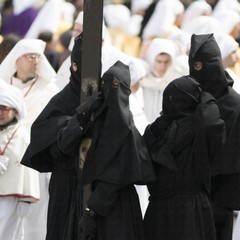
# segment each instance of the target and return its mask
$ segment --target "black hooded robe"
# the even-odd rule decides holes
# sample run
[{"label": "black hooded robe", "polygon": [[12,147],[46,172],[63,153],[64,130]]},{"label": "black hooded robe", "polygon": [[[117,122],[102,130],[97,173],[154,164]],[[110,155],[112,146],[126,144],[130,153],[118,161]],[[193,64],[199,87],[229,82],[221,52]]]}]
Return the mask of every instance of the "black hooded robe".
[{"label": "black hooded robe", "polygon": [[49,187],[49,200],[47,222],[47,233],[46,240],[79,240],[79,228],[78,224],[82,215],[83,188],[79,179],[80,175],[78,164],[79,164],[79,148],[81,140],[86,136],[79,124],[76,114],[76,108],[79,107],[80,99],[81,65],[82,33],[75,38],[73,48],[71,53],[70,80],[66,87],[52,98],[40,114],[31,127],[31,141],[22,159],[21,164],[32,168],[40,172],[51,172],[51,177]]},{"label": "black hooded robe", "polygon": [[[191,40],[191,45],[189,59],[190,74],[199,82],[204,90],[212,94],[216,99],[219,109],[221,117],[226,122],[226,141],[212,165],[212,187],[211,196],[213,205],[213,209],[218,240],[228,240],[232,239],[233,221],[233,210],[240,210],[240,96],[233,88],[232,90],[233,81],[228,74],[224,71],[224,67],[222,62],[221,53],[213,34],[207,34],[197,35],[193,34]],[[193,66],[198,61],[202,63],[202,68],[198,70]]]},{"label": "black hooded robe", "polygon": [[[77,201],[80,197],[81,192],[77,193],[77,186],[79,182],[78,175],[76,168],[76,164],[78,160],[79,155],[78,151],[80,142],[82,136],[82,132],[76,117],[75,110],[79,105],[80,93],[80,88],[79,84],[75,84],[71,80],[70,83],[60,92],[53,97],[33,124],[31,130],[31,142],[21,162],[24,165],[32,168],[40,172],[51,172],[51,177],[49,187],[49,200],[47,226],[47,233],[46,240],[53,240],[68,239],[74,240],[73,235],[78,233],[75,227],[70,225],[71,230],[68,229],[68,224],[70,216],[70,210]],[[62,237],[69,231],[73,234],[70,238]]]},{"label": "black hooded robe", "polygon": [[143,139],[134,124],[132,114],[129,109],[130,80],[129,67],[118,61],[102,76],[102,92],[105,100],[101,108],[96,113],[93,125],[93,134],[92,143],[87,155],[83,169],[82,176],[83,185],[92,184],[93,190],[87,203],[88,207],[97,213],[97,217],[98,231],[96,240],[143,240],[143,222],[139,199],[134,184],[142,184],[155,180],[155,175],[149,155]]},{"label": "black hooded robe", "polygon": [[[150,202],[145,215],[144,219],[145,239],[152,240],[157,240],[161,239],[168,240],[215,240],[216,236],[213,215],[210,200],[210,180],[211,176],[210,165],[213,157],[221,146],[224,130],[224,123],[219,117],[219,112],[216,106],[215,99],[209,94],[201,93],[201,103],[196,107],[196,103],[186,95],[188,78],[183,77],[169,83],[170,85],[182,83],[186,82],[180,97],[176,98],[179,93],[172,92],[169,96],[169,102],[165,98],[166,92],[169,88],[165,88],[165,93],[163,97],[163,113],[167,107],[171,109],[165,118],[166,113],[159,117],[156,122],[148,126],[144,134],[144,138],[154,163],[157,177],[156,181],[147,185],[150,195]],[[175,105],[171,103],[175,97],[176,99]],[[193,112],[187,115],[190,108]],[[189,95],[194,96],[193,92],[189,92]],[[173,116],[178,114],[182,117]],[[196,81],[193,85],[197,86]]]}]

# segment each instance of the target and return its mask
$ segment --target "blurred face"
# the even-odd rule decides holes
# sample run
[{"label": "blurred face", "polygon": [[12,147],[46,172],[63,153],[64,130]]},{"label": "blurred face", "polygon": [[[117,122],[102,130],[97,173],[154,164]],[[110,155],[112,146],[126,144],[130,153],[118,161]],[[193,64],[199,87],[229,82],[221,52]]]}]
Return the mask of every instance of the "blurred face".
[{"label": "blurred face", "polygon": [[0,126],[2,126],[7,125],[7,124],[12,122],[13,120],[17,115],[17,111],[13,108],[1,105],[0,106]]},{"label": "blurred face", "polygon": [[158,55],[157,55],[155,59],[154,66],[154,71],[156,75],[157,73],[157,76],[162,77],[164,76],[162,75],[164,75],[171,64],[172,63],[171,56],[168,54],[162,53]]},{"label": "blurred face", "polygon": [[237,62],[239,59],[239,53],[236,52],[238,51],[235,51],[233,52],[228,56],[224,59],[223,58],[223,62],[224,68],[230,68],[234,66]]},{"label": "blurred face", "polygon": [[24,81],[27,79],[36,77],[40,66],[41,59],[41,55],[40,55],[36,53],[27,53],[18,58],[16,62],[17,76],[17,77],[23,81]]}]

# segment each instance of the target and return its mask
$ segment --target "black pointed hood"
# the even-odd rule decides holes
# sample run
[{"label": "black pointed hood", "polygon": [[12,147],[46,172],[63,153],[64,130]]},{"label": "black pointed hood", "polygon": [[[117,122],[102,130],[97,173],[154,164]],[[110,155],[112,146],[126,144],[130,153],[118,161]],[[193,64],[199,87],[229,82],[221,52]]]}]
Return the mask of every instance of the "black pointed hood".
[{"label": "black pointed hood", "polygon": [[132,114],[129,108],[130,82],[130,78],[129,67],[118,60],[109,70],[105,72],[102,78],[102,86],[101,90],[104,97],[104,101],[103,106],[96,112],[96,116],[92,143],[87,155],[83,170],[82,179],[84,184],[88,184],[97,179],[117,184],[125,184],[140,183],[154,180],[155,177],[154,172],[146,146],[140,134],[134,124]]},{"label": "black pointed hood", "polygon": [[[201,85],[204,90],[205,91],[209,92],[217,99],[222,96],[226,93],[226,88],[230,83],[225,76],[225,72],[224,67],[222,62],[221,53],[218,45],[213,35],[214,34],[207,34],[197,35],[193,34],[191,38],[191,44],[189,56],[189,61],[190,75],[196,79]],[[196,70],[195,66],[196,62],[201,62],[202,65],[200,69]]]}]

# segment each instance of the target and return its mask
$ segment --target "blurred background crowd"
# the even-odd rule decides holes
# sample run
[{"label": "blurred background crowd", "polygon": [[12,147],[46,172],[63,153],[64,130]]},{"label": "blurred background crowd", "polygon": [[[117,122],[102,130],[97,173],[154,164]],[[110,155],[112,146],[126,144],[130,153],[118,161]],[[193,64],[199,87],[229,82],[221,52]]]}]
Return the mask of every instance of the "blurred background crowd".
[{"label": "blurred background crowd", "polygon": [[[188,57],[191,35],[213,33],[221,51],[224,66],[229,75],[233,78],[234,82],[233,88],[240,94],[240,57],[239,53],[240,33],[240,2],[235,0],[120,0],[104,0],[103,19],[102,74],[118,59],[129,65],[131,76],[131,84],[130,107],[133,113],[135,123],[142,135],[146,125],[152,122],[158,117],[162,107],[162,92],[172,79],[189,74]],[[0,80],[0,86],[6,83],[13,85],[23,91],[28,113],[24,120],[28,137],[26,141],[29,142],[31,124],[53,95],[60,91],[68,83],[70,74],[70,56],[74,37],[78,36],[83,30],[83,0],[0,0]],[[39,188],[40,196],[36,197],[26,224],[26,229],[25,239],[43,240],[45,235],[48,194],[48,188],[49,174],[40,174],[39,179]],[[41,71],[47,76],[38,72],[27,82],[25,86],[17,84],[18,70],[8,77],[17,62],[17,57],[31,53],[39,53],[27,57],[29,62],[39,61],[41,53],[48,63]],[[142,209],[144,215],[148,201],[148,193],[145,187],[138,187]],[[51,86],[47,84],[38,87],[36,83],[38,77],[51,79]],[[235,227],[233,239],[240,239],[240,227]],[[44,43],[42,52],[36,48],[39,43]],[[236,211],[236,222],[235,226],[240,225],[240,216],[238,219]],[[4,195],[0,185],[0,198]],[[20,160],[23,155],[18,155]],[[0,95],[0,106],[2,101]],[[42,60],[41,64],[46,63]],[[40,40],[36,42],[32,40]]]}]

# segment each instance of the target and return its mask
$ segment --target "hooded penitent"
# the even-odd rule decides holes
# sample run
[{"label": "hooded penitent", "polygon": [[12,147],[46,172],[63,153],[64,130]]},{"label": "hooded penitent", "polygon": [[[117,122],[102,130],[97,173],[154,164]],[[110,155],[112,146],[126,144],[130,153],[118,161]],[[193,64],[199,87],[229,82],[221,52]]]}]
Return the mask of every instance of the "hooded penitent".
[{"label": "hooded penitent", "polygon": [[225,94],[226,94],[226,90],[227,86],[232,85],[232,81],[230,81],[226,78],[220,50],[218,45],[214,38],[213,34],[207,34],[197,35],[193,34],[191,40],[191,46],[189,56],[189,61],[190,75],[198,81],[201,85],[205,91],[209,92],[217,99]]},{"label": "hooded penitent", "polygon": [[[166,239],[170,240],[175,239],[187,240],[197,239],[200,235],[201,238],[210,240],[215,239],[215,229],[212,214],[212,210],[208,198],[210,191],[211,170],[210,167],[213,150],[221,146],[221,135],[224,124],[219,115],[215,100],[211,94],[201,91],[199,83],[189,76],[183,76],[172,81],[165,89],[163,96],[163,114],[147,127],[143,136],[149,150],[155,169],[157,178],[156,182],[147,184],[150,195],[150,202],[144,218],[145,234],[145,239]],[[215,135],[214,132],[219,132],[219,135]],[[174,231],[170,230],[176,226]]]},{"label": "hooded penitent", "polygon": [[[219,153],[212,163],[213,167],[211,172],[213,176],[223,175],[228,176],[225,184],[220,185],[217,190],[216,199],[221,199],[222,206],[226,206],[232,209],[239,209],[240,195],[237,189],[239,185],[240,159],[240,149],[239,145],[240,133],[240,123],[239,119],[240,115],[240,96],[232,87],[233,80],[224,72],[219,48],[212,34],[208,34],[204,35],[193,35],[191,41],[191,48],[189,58],[190,73],[201,85],[204,91],[207,91],[211,93],[215,96],[220,113],[221,118],[225,121],[227,137],[225,144],[221,148]],[[199,60],[203,62],[202,70],[198,71],[194,69],[194,62]],[[229,194],[225,194],[227,190]]]},{"label": "hooded penitent", "polygon": [[130,81],[129,67],[118,60],[108,71],[106,71],[102,78],[102,86],[101,90],[104,97],[104,101],[103,105],[96,114],[96,120],[93,135],[93,141],[88,153],[83,170],[83,181],[85,185],[97,179],[108,182],[118,184],[132,184],[132,183],[148,181],[154,179],[154,175],[152,167],[150,163],[150,159],[142,138],[134,124],[132,114],[129,109]]},{"label": "hooded penitent", "polygon": [[[76,109],[80,104],[80,88],[81,76],[78,72],[74,72],[71,66],[71,74],[69,83],[63,89],[52,98],[32,125],[31,132],[31,141],[21,162],[22,164],[35,169],[41,172],[51,172],[51,179],[49,189],[50,199],[49,197],[48,212],[47,239],[53,240],[62,238],[67,239],[79,239],[77,225],[82,213],[82,206],[81,202],[82,196],[82,188],[78,187],[79,181],[76,168],[79,159],[79,148],[82,132],[76,119]],[[81,69],[81,49],[82,39],[80,36],[75,39],[75,46],[73,50],[71,58],[77,65],[78,69]],[[62,148],[59,145],[59,140],[62,131],[69,126],[69,122],[73,124],[69,131],[70,139],[64,138],[63,144],[67,144],[67,149],[68,153],[62,152]]]},{"label": "hooded penitent", "polygon": [[[165,89],[163,95],[163,108],[162,115],[157,119],[158,123],[156,127],[151,126],[151,130],[154,134],[157,130],[159,133],[157,140],[152,146],[148,146],[150,150],[150,154],[154,162],[166,167],[180,175],[184,173],[194,178],[195,184],[203,185],[207,191],[210,191],[210,161],[216,150],[215,146],[219,146],[219,141],[222,140],[221,135],[223,128],[223,121],[219,119],[219,112],[214,99],[210,94],[202,93],[199,83],[189,76],[184,76],[172,81]],[[219,129],[219,135],[215,137],[215,143],[210,146],[209,143],[212,140],[207,140],[206,135],[206,129],[209,125]],[[188,164],[192,166],[192,168],[186,167]],[[207,108],[210,109],[206,114]],[[201,111],[206,108],[205,112]]]},{"label": "hooded penitent", "polygon": [[194,80],[189,77],[185,76],[175,80],[168,85],[165,89],[163,93],[163,114],[168,116],[174,119],[190,115],[191,114],[195,111],[196,107],[196,106],[199,102],[200,92],[201,94],[200,84],[198,83]]},{"label": "hooded penitent", "polygon": [[17,119],[20,120],[22,119],[27,115],[26,108],[22,92],[17,88],[13,86],[9,85],[5,85],[0,87],[0,105],[1,105],[14,108],[18,112]]}]

